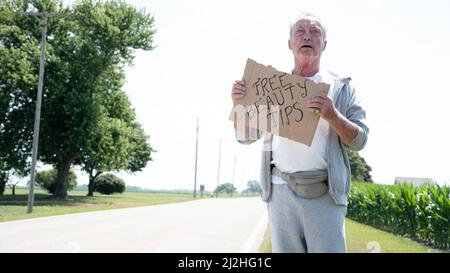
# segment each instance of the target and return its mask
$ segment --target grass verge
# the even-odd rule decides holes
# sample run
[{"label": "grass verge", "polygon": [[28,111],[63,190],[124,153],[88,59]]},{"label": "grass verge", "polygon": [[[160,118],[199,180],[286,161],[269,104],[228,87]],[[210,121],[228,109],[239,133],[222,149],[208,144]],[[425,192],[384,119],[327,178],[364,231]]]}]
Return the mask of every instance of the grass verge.
[{"label": "grass verge", "polygon": [[122,194],[110,195],[102,195],[96,194],[92,197],[86,197],[87,191],[71,191],[67,200],[56,199],[42,190],[38,189],[35,193],[35,201],[32,214],[26,214],[28,197],[26,189],[18,189],[15,196],[9,195],[0,196],[0,222],[58,215],[83,212],[112,209],[134,207],[170,203],[195,200],[191,193],[165,192],[150,191],[140,192],[126,192]]}]

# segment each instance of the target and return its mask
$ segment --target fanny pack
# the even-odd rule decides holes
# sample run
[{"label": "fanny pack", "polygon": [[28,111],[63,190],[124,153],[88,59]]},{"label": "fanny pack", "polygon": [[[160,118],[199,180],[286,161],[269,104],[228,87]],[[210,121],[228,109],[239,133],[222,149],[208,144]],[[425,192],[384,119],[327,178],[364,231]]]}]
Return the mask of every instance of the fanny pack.
[{"label": "fanny pack", "polygon": [[313,199],[318,198],[325,194],[328,190],[328,175],[327,170],[309,171],[304,171],[292,173],[285,173],[281,171],[274,166],[272,169],[272,174],[276,175],[286,181],[292,190],[299,196],[303,198],[309,199]]}]

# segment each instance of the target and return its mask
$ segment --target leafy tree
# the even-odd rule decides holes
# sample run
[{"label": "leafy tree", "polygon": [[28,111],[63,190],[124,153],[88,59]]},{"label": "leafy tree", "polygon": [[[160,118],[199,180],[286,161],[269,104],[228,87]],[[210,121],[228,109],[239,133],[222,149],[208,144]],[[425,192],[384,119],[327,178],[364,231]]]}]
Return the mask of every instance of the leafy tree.
[{"label": "leafy tree", "polygon": [[[2,194],[10,176],[14,174],[21,176],[26,175],[29,171],[26,160],[31,154],[33,125],[32,121],[34,116],[34,99],[36,91],[37,81],[37,66],[39,58],[39,42],[35,39],[27,39],[26,35],[15,25],[10,23],[14,16],[12,14],[10,10],[9,2],[1,1],[0,4],[0,194]],[[23,19],[21,25],[29,25],[32,23]]]},{"label": "leafy tree", "polygon": [[22,177],[25,176],[26,170],[20,169],[21,167],[15,167],[8,166],[6,162],[0,160],[0,195],[3,195],[7,184],[10,188],[12,188],[13,195],[15,195],[15,187],[20,181],[18,180],[13,182],[11,179],[14,176],[18,177]]},{"label": "leafy tree", "polygon": [[222,193],[233,194],[237,190],[233,185],[232,183],[223,183],[225,184],[221,184],[215,189],[214,193]]},{"label": "leafy tree", "polygon": [[[36,173],[36,183],[44,189],[48,191],[49,193],[54,194],[56,189],[56,185],[57,171],[56,169],[52,169],[48,170],[42,171]],[[69,171],[68,180],[68,190],[72,190],[76,187],[77,183],[77,178],[75,172],[72,170]]]},{"label": "leafy tree", "polygon": [[[50,17],[48,21],[46,57],[47,57],[44,84],[38,159],[44,163],[53,165],[57,169],[55,195],[65,199],[69,187],[68,176],[71,165],[80,163],[92,141],[99,133],[97,129],[105,122],[105,114],[112,105],[105,107],[102,103],[103,98],[120,89],[123,82],[114,80],[123,76],[124,65],[132,63],[134,49],[152,50],[153,24],[154,19],[143,10],[138,10],[122,1],[95,2],[91,0],[82,0],[69,7],[64,7],[62,0],[11,0],[1,2],[0,8],[0,72],[2,76],[0,82],[0,113],[0,129],[3,137],[8,135],[12,143],[7,150],[8,154],[15,150],[23,152],[18,154],[22,161],[29,156],[33,126],[39,57],[39,45],[41,31],[38,19],[32,16],[20,16],[15,12],[36,11],[58,12],[69,17]],[[126,127],[133,128],[129,123]]]},{"label": "leafy tree", "polygon": [[[0,123],[0,195],[2,195],[5,189],[5,186],[8,182],[11,176],[14,175],[20,177],[26,176],[29,172],[29,165],[26,160],[29,154],[25,147],[28,147],[28,143],[25,143],[17,139],[18,140],[13,141],[13,138],[18,138],[20,134],[16,132],[9,131],[5,132],[3,125],[6,123]],[[4,111],[1,108],[0,111]]]},{"label": "leafy tree", "polygon": [[242,192],[245,194],[260,194],[261,192],[261,187],[259,182],[255,180],[249,180],[247,184],[247,189],[246,189]]},{"label": "leafy tree", "polygon": [[93,196],[94,190],[94,180],[100,175],[105,172],[112,171],[126,170],[132,173],[142,170],[151,159],[151,153],[154,151],[148,142],[148,138],[139,124],[135,122],[135,114],[125,94],[121,91],[115,91],[105,98],[102,105],[105,105],[102,117],[87,146],[82,152],[80,157],[75,160],[77,164],[81,165],[83,170],[87,172],[89,176],[88,196]]},{"label": "leafy tree", "polygon": [[108,194],[117,193],[123,193],[125,190],[125,182],[120,178],[112,174],[108,173],[99,176],[95,179],[94,186],[95,191],[100,193],[110,195]]},{"label": "leafy tree", "polygon": [[10,179],[7,184],[8,186],[9,187],[10,187],[12,191],[12,195],[14,196],[15,194],[15,190],[16,186],[20,183],[20,180],[16,180],[14,181]]},{"label": "leafy tree", "polygon": [[362,157],[355,151],[350,151],[349,149],[348,154],[350,164],[352,176],[352,180],[354,181],[358,181],[373,182],[372,178],[370,174],[371,168],[366,162],[363,157]]}]

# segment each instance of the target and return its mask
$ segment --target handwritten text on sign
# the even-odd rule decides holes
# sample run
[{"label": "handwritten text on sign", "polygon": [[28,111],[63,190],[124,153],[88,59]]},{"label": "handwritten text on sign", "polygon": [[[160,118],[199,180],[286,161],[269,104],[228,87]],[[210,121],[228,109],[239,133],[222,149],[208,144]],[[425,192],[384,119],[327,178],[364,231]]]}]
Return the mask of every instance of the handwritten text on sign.
[{"label": "handwritten text on sign", "polygon": [[246,83],[247,93],[245,97],[239,100],[238,104],[234,105],[232,112],[230,116],[230,120],[237,120],[238,123],[243,122],[252,128],[256,128],[260,130],[279,135],[310,146],[319,120],[319,116],[307,110],[306,104],[306,100],[319,94],[327,94],[329,89],[329,85],[322,83],[317,84],[306,78],[278,71],[272,67],[259,64],[248,58],[243,77]]}]

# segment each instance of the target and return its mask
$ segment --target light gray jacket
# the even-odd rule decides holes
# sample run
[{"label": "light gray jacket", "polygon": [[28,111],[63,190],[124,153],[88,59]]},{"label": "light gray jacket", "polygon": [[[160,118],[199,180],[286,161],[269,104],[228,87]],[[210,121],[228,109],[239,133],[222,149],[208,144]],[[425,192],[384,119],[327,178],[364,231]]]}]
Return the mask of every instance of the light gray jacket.
[{"label": "light gray jacket", "polygon": [[[337,92],[335,92],[333,100],[336,109],[351,121],[357,125],[359,130],[357,136],[349,145],[343,144],[334,129],[330,126],[329,138],[327,150],[328,156],[328,170],[329,192],[337,205],[347,205],[347,200],[350,188],[351,171],[346,149],[357,151],[363,149],[366,144],[369,130],[365,120],[366,115],[365,110],[361,107],[360,102],[357,98],[355,89],[349,77],[341,78],[333,75]],[[262,200],[267,203],[270,199],[272,190],[272,167],[271,163],[272,159],[272,134],[255,129],[250,128],[249,135],[236,134],[236,138],[239,143],[248,145],[258,140],[263,136],[263,145],[261,163],[261,172],[260,176],[262,192]]]}]

